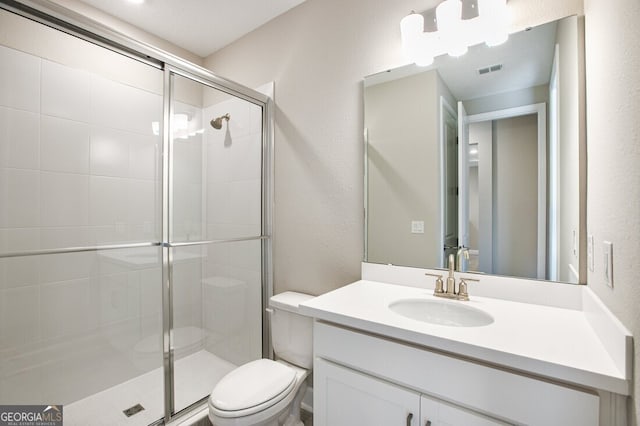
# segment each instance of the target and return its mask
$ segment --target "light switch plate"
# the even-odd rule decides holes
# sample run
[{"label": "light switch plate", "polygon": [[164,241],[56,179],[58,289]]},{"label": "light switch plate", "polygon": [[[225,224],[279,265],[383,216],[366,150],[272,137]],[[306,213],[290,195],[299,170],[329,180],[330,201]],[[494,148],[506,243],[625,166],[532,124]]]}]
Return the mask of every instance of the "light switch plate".
[{"label": "light switch plate", "polygon": [[411,224],[411,233],[416,234],[424,234],[424,221],[412,221]]},{"label": "light switch plate", "polygon": [[604,241],[603,246],[604,250],[604,279],[608,286],[613,287],[613,260],[612,262],[613,254],[613,250],[612,243],[608,241]]},{"label": "light switch plate", "polygon": [[594,270],[594,238],[592,234],[588,234],[587,239],[587,259],[588,269],[593,272]]}]

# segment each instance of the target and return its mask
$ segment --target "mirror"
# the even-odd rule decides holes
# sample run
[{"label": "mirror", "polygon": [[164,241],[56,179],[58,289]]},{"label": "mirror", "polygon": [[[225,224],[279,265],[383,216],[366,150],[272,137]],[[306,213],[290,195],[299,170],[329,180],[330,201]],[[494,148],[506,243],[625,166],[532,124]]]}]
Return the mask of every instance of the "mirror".
[{"label": "mirror", "polygon": [[583,281],[585,262],[585,154],[582,21],[572,16],[511,35],[506,43],[498,47],[472,46],[463,57],[439,56],[431,67],[406,66],[364,77],[365,176],[365,262],[429,268],[445,268],[449,254],[454,254],[458,270],[491,274],[574,283]]}]

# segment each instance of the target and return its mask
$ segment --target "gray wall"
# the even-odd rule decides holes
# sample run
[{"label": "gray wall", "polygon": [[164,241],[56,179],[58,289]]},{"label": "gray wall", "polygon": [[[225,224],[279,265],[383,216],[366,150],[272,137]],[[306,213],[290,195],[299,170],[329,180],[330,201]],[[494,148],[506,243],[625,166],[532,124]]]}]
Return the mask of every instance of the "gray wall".
[{"label": "gray wall", "polygon": [[493,228],[494,233],[493,272],[500,275],[537,278],[537,262],[533,261],[537,258],[537,218],[538,192],[537,177],[538,169],[537,114],[496,120],[493,126],[493,159],[494,175]]},{"label": "gray wall", "polygon": [[[411,10],[426,10],[436,5],[437,1],[402,0],[393,2],[364,0],[309,0],[206,59],[206,67],[251,87],[275,80],[276,100],[275,192],[276,196],[274,254],[276,292],[295,290],[320,294],[359,279],[363,247],[363,128],[362,77],[405,64],[400,43],[399,22]],[[508,4],[512,12],[514,31],[569,15],[582,12],[582,0],[544,1],[514,0]]]},{"label": "gray wall", "polygon": [[464,101],[463,102],[468,115],[471,115],[522,106],[548,102],[549,94],[549,89],[547,84],[533,87],[502,93]]},{"label": "gray wall", "polygon": [[479,270],[489,273],[493,273],[493,169],[493,150],[492,121],[471,123],[469,126],[470,136],[470,141],[477,143],[478,151],[478,165],[477,169],[478,189],[478,208],[477,217],[478,239],[478,246],[470,248],[479,250]]},{"label": "gray wall", "polygon": [[578,68],[578,27],[575,23],[578,17],[574,17],[570,20],[564,20],[558,25],[556,39],[559,51],[559,96],[560,100],[559,111],[559,157],[558,161],[559,177],[559,244],[558,248],[559,262],[559,280],[567,282],[577,282],[570,273],[569,264],[577,273],[580,253],[573,251],[574,243],[574,232],[578,233],[580,229],[580,199],[579,195],[580,159],[580,143],[579,94],[580,74]]},{"label": "gray wall", "polygon": [[[438,150],[438,121],[437,70],[365,87],[365,126],[368,132],[368,230],[368,258],[369,262],[432,267],[438,264],[440,249],[440,192]],[[412,220],[424,221],[426,226],[424,234],[412,234],[410,224]]]}]

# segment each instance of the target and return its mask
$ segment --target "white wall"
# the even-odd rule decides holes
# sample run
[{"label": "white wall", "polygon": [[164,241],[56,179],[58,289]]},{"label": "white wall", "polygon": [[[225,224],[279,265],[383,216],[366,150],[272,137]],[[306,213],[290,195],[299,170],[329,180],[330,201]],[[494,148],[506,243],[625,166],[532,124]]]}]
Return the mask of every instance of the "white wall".
[{"label": "white wall", "polygon": [[[637,425],[640,419],[640,331],[640,293],[638,260],[640,255],[640,217],[638,213],[640,204],[640,121],[640,80],[637,75],[640,68],[640,33],[637,26],[640,21],[640,3],[636,0],[619,0],[615,2],[604,0],[585,0],[586,65],[587,93],[587,152],[588,162],[587,217],[587,232],[593,235],[595,240],[595,271],[588,271],[588,284],[629,329],[635,337],[634,366],[634,398],[630,424]],[[614,263],[613,267],[614,285],[613,289],[606,286],[603,277],[603,239],[613,242]]]},{"label": "white wall", "polygon": [[[274,255],[276,292],[295,290],[320,294],[358,279],[363,251],[363,151],[362,134],[363,130],[362,77],[404,64],[400,43],[399,21],[413,9],[419,11],[430,9],[438,2],[413,0],[389,1],[354,0],[347,2],[335,0],[309,0],[204,60],[206,67],[251,87],[274,80],[277,94],[275,157],[276,191]],[[513,30],[519,30],[582,11],[582,0],[545,1],[513,0],[508,3],[514,17]]]},{"label": "white wall", "polygon": [[149,44],[190,61],[198,65],[202,65],[202,58],[195,54],[177,46],[163,39],[122,21],[92,6],[77,0],[50,0],[51,2],[78,13],[104,25],[129,37],[140,42]]}]

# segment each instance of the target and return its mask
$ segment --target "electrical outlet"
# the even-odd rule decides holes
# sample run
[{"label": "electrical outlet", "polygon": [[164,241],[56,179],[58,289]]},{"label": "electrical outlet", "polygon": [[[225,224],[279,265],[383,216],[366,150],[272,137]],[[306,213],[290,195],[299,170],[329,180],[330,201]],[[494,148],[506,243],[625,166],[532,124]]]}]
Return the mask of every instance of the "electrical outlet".
[{"label": "electrical outlet", "polygon": [[612,262],[613,254],[613,250],[612,243],[608,241],[604,241],[603,245],[604,249],[604,279],[608,286],[613,288],[613,260]]},{"label": "electrical outlet", "polygon": [[411,224],[411,233],[416,234],[424,234],[424,221],[412,221]]},{"label": "electrical outlet", "polygon": [[587,259],[588,269],[593,272],[594,270],[594,238],[592,234],[588,234],[587,239]]}]

